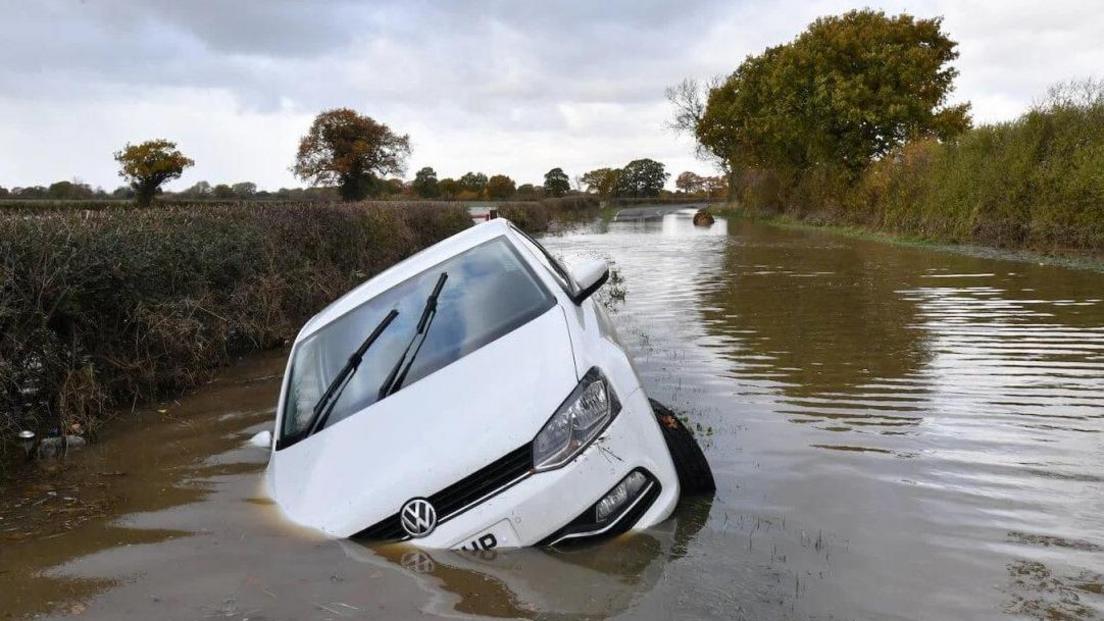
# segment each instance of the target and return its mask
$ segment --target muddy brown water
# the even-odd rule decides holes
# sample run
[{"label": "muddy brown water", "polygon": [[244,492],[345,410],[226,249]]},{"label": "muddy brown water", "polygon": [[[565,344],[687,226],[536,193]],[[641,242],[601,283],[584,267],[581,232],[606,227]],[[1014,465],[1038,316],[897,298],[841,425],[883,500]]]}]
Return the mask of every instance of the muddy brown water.
[{"label": "muddy brown water", "polygon": [[1104,616],[1104,274],[721,220],[708,229],[694,228],[684,213],[633,222],[616,222],[545,240],[558,255],[607,257],[619,273],[624,296],[606,300],[651,396],[683,412],[696,427],[717,477],[717,497],[685,504],[662,528],[567,553],[529,550],[478,556],[329,540],[286,524],[261,488],[266,452],[246,445],[247,438],[271,424],[284,354],[279,351],[242,362],[191,396],[119,419],[100,442],[68,457],[65,468],[38,464],[0,489],[0,615],[130,619],[249,619],[465,617],[577,618],[918,619],[1001,618],[1089,619]]}]

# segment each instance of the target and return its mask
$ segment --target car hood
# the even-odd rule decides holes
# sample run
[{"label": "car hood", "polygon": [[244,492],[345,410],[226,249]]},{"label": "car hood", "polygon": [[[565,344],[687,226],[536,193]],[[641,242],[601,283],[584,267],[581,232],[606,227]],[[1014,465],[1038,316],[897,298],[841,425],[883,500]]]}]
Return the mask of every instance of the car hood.
[{"label": "car hood", "polygon": [[274,453],[269,465],[268,482],[275,498],[290,520],[344,538],[397,513],[405,502],[416,497],[427,497],[530,442],[579,381],[563,311],[556,305],[540,317],[384,399],[302,441]]}]

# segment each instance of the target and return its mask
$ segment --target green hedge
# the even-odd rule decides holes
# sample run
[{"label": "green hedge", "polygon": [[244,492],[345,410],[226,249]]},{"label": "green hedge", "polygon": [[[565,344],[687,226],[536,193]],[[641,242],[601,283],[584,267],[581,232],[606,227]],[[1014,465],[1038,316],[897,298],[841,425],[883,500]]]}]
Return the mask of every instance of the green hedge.
[{"label": "green hedge", "polygon": [[391,203],[387,204],[239,205],[235,206],[183,205],[146,209],[125,208],[88,212],[57,211],[39,215],[15,214],[0,216],[0,447],[17,429],[30,426],[42,431],[78,423],[91,430],[112,407],[164,396],[198,384],[233,357],[286,343],[307,318],[347,290],[395,262],[472,224],[466,209],[453,203]]},{"label": "green hedge", "polygon": [[582,221],[595,217],[598,213],[599,203],[597,198],[592,196],[573,196],[567,197],[546,199],[536,202],[505,202],[490,206],[497,210],[500,216],[510,220],[522,229],[530,233],[546,232],[557,223],[563,224]]},{"label": "green hedge", "polygon": [[[757,213],[781,212],[810,221],[854,225],[940,241],[970,243],[1047,252],[1104,255],[1104,88],[1097,82],[1054,90],[1047,102],[1012,122],[979,126],[950,143],[926,140],[909,143],[895,153],[872,164],[855,180],[827,166],[788,176],[770,171],[745,171],[739,178],[738,193],[742,206]],[[1076,97],[1064,96],[1077,86]]]}]

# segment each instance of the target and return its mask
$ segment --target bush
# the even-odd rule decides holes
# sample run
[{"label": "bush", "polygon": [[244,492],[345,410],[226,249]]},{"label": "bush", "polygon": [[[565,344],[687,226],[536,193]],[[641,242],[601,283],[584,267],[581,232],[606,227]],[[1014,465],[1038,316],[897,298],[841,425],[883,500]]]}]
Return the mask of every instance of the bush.
[{"label": "bush", "polygon": [[962,242],[1054,252],[1104,254],[1104,83],[1089,82],[1056,86],[1045,101],[1013,122],[984,125],[968,131],[952,143],[928,139],[913,141],[868,166],[854,182],[823,167],[802,172],[792,180],[771,171],[743,171],[736,192],[748,212],[779,211],[808,220],[858,225],[948,242]]},{"label": "bush", "polygon": [[524,231],[531,233],[546,232],[556,224],[584,221],[595,216],[598,208],[598,199],[592,196],[569,196],[565,197],[545,199],[538,202],[508,202],[500,203],[495,207],[501,216],[508,219]]},{"label": "bush", "polygon": [[236,356],[285,343],[311,315],[353,286],[407,256],[472,224],[466,208],[450,203],[385,203],[341,205],[238,204],[232,207],[201,205],[91,211],[54,211],[32,216],[21,212],[0,217],[0,438],[10,438],[12,431],[29,425],[42,431],[76,422],[91,430],[111,406],[152,399],[196,385]]}]

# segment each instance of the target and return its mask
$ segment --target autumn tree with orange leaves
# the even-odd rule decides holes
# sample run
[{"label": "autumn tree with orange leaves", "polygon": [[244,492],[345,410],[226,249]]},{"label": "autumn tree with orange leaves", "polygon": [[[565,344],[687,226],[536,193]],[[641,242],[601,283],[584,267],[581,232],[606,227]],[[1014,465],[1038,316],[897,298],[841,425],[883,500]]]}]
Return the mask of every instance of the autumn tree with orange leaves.
[{"label": "autumn tree with orange leaves", "polygon": [[406,159],[411,153],[409,136],[396,134],[388,126],[348,108],[340,108],[319,113],[307,134],[302,137],[292,172],[301,179],[314,185],[338,185],[343,200],[352,201],[365,199],[380,184],[380,180],[389,175],[400,175],[404,172]]}]

